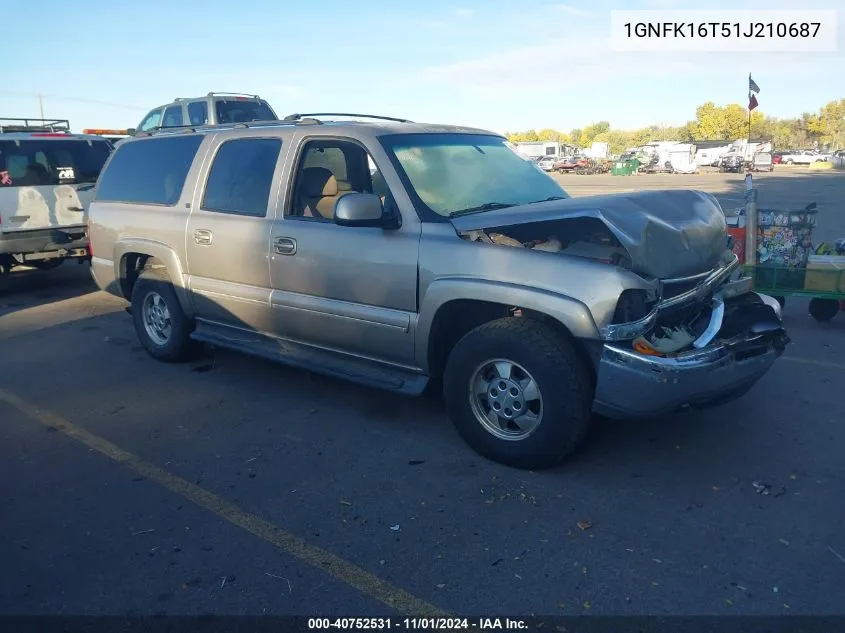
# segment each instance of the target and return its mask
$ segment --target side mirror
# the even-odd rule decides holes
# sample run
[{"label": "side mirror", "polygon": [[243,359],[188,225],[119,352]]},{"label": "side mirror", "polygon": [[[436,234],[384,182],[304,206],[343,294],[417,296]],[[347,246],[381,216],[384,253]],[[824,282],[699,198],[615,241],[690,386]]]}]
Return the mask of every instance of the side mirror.
[{"label": "side mirror", "polygon": [[128,128],[126,131],[129,136],[133,136],[135,135],[137,131],[136,128]]},{"label": "side mirror", "polygon": [[334,222],[340,226],[395,228],[399,225],[396,219],[387,214],[378,195],[370,193],[351,192],[339,198],[336,204],[334,214]]}]

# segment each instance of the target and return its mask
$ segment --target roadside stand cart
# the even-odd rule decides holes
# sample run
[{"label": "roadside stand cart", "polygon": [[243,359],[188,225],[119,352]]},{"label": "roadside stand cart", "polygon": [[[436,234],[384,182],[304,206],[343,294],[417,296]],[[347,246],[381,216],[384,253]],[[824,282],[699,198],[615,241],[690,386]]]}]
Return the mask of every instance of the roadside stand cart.
[{"label": "roadside stand cart", "polygon": [[[746,191],[746,205],[726,215],[730,247],[738,256],[745,270],[753,277],[755,290],[774,297],[784,306],[787,296],[809,298],[809,314],[819,322],[829,321],[845,308],[845,251],[842,239],[837,245],[842,253],[823,245],[813,246],[813,236],[818,210],[815,202],[800,210],[757,208],[757,190],[752,187]],[[749,175],[746,183],[752,183]]]}]

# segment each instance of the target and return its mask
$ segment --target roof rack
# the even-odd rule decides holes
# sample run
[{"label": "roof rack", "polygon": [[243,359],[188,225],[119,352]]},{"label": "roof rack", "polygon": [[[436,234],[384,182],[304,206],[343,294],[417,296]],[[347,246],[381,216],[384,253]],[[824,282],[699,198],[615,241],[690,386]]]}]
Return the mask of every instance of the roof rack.
[{"label": "roof rack", "polygon": [[298,121],[306,118],[310,118],[330,116],[341,116],[348,117],[365,118],[398,122],[405,123],[411,123],[412,121],[405,119],[385,116],[349,113],[334,113],[330,112],[328,113],[292,114],[284,117],[283,121]]},{"label": "roof rack", "polygon": [[69,120],[59,119],[8,118],[0,118],[0,133],[17,132],[63,132],[70,133],[70,127]]},{"label": "roof rack", "polygon": [[[258,95],[244,93],[226,92],[208,92],[206,97],[221,97],[228,96],[246,98],[251,98],[261,100],[263,99]],[[175,102],[183,102],[199,100],[205,97],[191,97],[186,98],[182,97],[178,97],[173,100]]]},{"label": "roof rack", "polygon": [[258,121],[204,125],[161,126],[155,127],[145,131],[136,133],[135,137],[142,137],[162,134],[191,133],[200,132],[223,131],[235,129],[246,129],[261,128],[284,127],[299,125],[320,125],[323,123],[316,119],[306,118],[294,121],[292,120],[280,120]]},{"label": "roof rack", "polygon": [[259,95],[243,93],[233,92],[209,92],[207,95],[208,97],[225,96],[248,97],[257,99],[261,99]]}]

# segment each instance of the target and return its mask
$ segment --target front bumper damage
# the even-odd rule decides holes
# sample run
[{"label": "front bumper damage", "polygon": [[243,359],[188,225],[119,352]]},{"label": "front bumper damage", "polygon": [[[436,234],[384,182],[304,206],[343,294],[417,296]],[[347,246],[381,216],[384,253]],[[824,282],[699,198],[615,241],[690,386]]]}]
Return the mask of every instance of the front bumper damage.
[{"label": "front bumper damage", "polygon": [[[700,408],[720,404],[742,396],[769,370],[790,341],[782,325],[780,307],[774,298],[752,292],[724,293],[742,285],[742,281],[726,282],[722,280],[711,279],[686,294],[685,300],[697,303],[695,294],[710,292],[710,317],[706,326],[685,351],[669,355],[655,355],[643,354],[632,348],[629,341],[605,340],[597,364],[597,382],[593,408],[595,412],[613,418],[637,418],[658,416],[686,408]],[[661,302],[661,310],[651,316],[651,321],[658,320],[662,310],[680,305],[677,300]],[[712,293],[713,286],[722,282],[722,286]]]}]

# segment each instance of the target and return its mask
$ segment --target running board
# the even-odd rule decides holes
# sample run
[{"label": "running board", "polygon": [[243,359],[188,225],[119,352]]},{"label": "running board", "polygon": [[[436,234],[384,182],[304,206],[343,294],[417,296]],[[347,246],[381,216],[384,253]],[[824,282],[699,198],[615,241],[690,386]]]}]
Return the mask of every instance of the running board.
[{"label": "running board", "polygon": [[293,367],[333,377],[374,388],[409,395],[418,396],[424,392],[429,380],[427,376],[407,370],[285,340],[275,339],[261,334],[209,323],[198,320],[191,338],[204,343],[259,357]]}]

